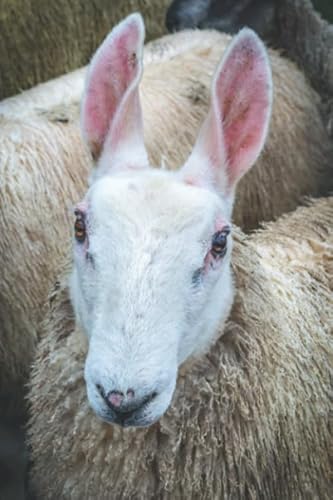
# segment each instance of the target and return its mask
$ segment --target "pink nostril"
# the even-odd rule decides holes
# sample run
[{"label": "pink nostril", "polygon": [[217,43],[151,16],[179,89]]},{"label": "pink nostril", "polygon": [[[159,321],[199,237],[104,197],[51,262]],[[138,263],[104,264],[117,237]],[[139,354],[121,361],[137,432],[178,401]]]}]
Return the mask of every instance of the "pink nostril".
[{"label": "pink nostril", "polygon": [[134,398],[134,394],[135,395],[133,390],[132,389],[128,389],[126,394],[128,399],[130,400]]},{"label": "pink nostril", "polygon": [[106,397],[107,400],[110,405],[111,406],[116,409],[126,406],[130,401],[134,399],[135,395],[134,391],[132,389],[128,389],[125,396],[123,392],[115,390],[108,393]]},{"label": "pink nostril", "polygon": [[124,399],[124,395],[122,392],[116,391],[111,391],[107,396],[108,401],[110,402],[112,406],[117,407],[117,408],[120,407]]}]

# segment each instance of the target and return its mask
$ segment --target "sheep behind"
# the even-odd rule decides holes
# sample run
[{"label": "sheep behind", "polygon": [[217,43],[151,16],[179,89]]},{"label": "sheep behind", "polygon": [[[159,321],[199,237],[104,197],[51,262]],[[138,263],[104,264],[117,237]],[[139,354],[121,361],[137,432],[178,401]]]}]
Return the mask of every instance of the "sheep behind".
[{"label": "sheep behind", "polygon": [[[33,372],[29,397],[31,407],[30,434],[33,462],[32,476],[36,491],[44,498],[108,498],[111,491],[116,498],[241,498],[249,496],[255,498],[330,498],[331,484],[332,437],[329,419],[331,405],[333,290],[333,197],[313,202],[248,237],[237,232],[233,259],[238,293],[228,325],[211,351],[197,363],[183,367],[172,406],[159,423],[145,430],[128,431],[100,422],[89,408],[83,378],[83,369],[86,347],[84,338],[75,324],[65,278],[50,295],[49,309],[41,330],[42,338]],[[64,277],[69,269],[64,266]]]},{"label": "sheep behind", "polygon": [[42,0],[13,0],[3,2],[1,6],[0,27],[1,36],[0,57],[2,64],[2,69],[0,77],[0,99],[10,96],[39,83],[77,68],[88,63],[91,55],[114,24],[132,11],[141,11],[145,17],[147,28],[147,38],[152,39],[162,35],[165,31],[163,20],[169,0],[124,0],[120,1],[110,0],[96,0],[89,2],[82,0],[60,0],[46,3]]},{"label": "sheep behind", "polygon": [[[83,85],[84,71],[50,82],[0,104],[0,119],[2,123],[0,138],[0,174],[2,186],[0,193],[0,229],[2,236],[0,244],[0,278],[2,285],[0,293],[0,317],[2,324],[0,343],[1,375],[0,390],[12,395],[11,385],[24,382],[37,338],[37,326],[42,317],[42,305],[49,286],[55,279],[57,267],[68,250],[71,232],[71,207],[82,195],[91,166],[91,161],[81,141],[77,118],[79,100]],[[330,188],[332,152],[317,106],[319,99],[293,64],[271,52],[275,90],[275,99],[269,138],[264,151],[257,164],[240,182],[235,210],[235,221],[244,228],[253,228],[262,220],[270,219],[296,207],[304,195],[311,194],[315,196]],[[214,32],[189,32],[168,36],[147,46],[145,55],[146,67],[141,87],[146,136],[145,140],[152,164],[160,166],[162,159],[169,168],[176,168],[181,165],[191,150],[196,135],[207,108],[211,77],[230,37]],[[70,93],[61,104],[69,86]]]},{"label": "sheep behind", "polygon": [[6,122],[2,125],[0,155],[2,186],[0,195],[1,201],[1,229],[3,236],[0,242],[1,268],[0,312],[1,332],[0,342],[1,362],[1,389],[8,391],[10,397],[12,383],[18,380],[24,380],[36,341],[36,329],[41,317],[41,305],[51,280],[55,275],[54,268],[61,260],[70,247],[71,237],[71,215],[69,211],[70,206],[83,191],[89,171],[89,158],[83,147],[75,126],[71,123],[64,125],[43,120],[30,120],[25,123],[21,121]]}]

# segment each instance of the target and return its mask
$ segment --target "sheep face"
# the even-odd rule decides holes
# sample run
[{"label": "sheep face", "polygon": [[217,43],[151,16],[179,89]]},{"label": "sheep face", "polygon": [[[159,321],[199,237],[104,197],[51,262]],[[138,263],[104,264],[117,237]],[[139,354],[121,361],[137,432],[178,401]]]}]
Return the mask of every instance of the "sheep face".
[{"label": "sheep face", "polygon": [[[186,358],[205,349],[213,337],[219,321],[228,315],[233,296],[230,269],[231,238],[229,216],[230,211],[215,193],[206,189],[185,184],[169,173],[150,169],[137,174],[115,175],[98,180],[90,189],[83,205],[79,205],[78,219],[85,232],[84,239],[79,237],[75,244],[75,265],[72,281],[73,300],[78,318],[90,340],[85,372],[89,400],[97,414],[104,419],[127,425],[149,425],[161,416],[169,405],[176,381],[177,368]],[[114,406],[115,394],[122,402],[123,411]],[[125,397],[129,392],[133,398]]]},{"label": "sheep face", "polygon": [[218,323],[226,319],[232,303],[233,292],[230,265],[231,241],[231,214],[235,188],[238,180],[255,161],[264,143],[271,109],[271,75],[264,48],[253,32],[245,30],[238,35],[218,68],[213,82],[211,106],[192,153],[184,166],[176,173],[150,168],[144,145],[138,87],[142,72],[141,61],[144,30],[141,17],[133,14],[115,28],[97,52],[91,63],[82,109],[82,123],[83,133],[97,164],[90,189],[76,210],[74,264],[71,282],[71,295],[77,319],[89,339],[89,349],[85,369],[88,396],[91,406],[102,419],[125,426],[146,426],[152,424],[166,411],[175,388],[178,366],[190,356],[203,352],[215,337]]}]

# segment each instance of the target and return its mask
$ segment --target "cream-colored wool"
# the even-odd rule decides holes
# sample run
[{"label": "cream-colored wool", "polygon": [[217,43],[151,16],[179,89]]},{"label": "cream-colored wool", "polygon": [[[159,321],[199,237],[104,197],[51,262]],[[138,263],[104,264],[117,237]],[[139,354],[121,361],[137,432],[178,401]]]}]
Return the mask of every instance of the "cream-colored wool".
[{"label": "cream-colored wool", "polygon": [[[78,106],[83,86],[84,69],[43,85],[0,103],[0,283],[0,372],[0,390],[25,379],[37,337],[37,326],[42,317],[42,306],[50,284],[55,280],[57,267],[68,252],[73,222],[72,205],[82,197],[91,167],[91,162],[81,141],[78,123]],[[296,207],[305,194],[317,195],[331,186],[326,178],[332,178],[330,166],[332,158],[329,142],[317,109],[318,97],[311,89],[295,66],[275,53],[271,53],[275,90],[274,110],[267,145],[257,164],[240,183],[235,210],[235,221],[243,228],[257,227],[258,221],[270,219]],[[214,32],[195,31],[168,36],[147,45],[145,55],[146,67],[141,89],[145,126],[145,139],[152,163],[159,166],[163,160],[169,168],[176,168],[182,164],[190,151],[207,110],[212,75],[230,37]]]},{"label": "cream-colored wool", "polygon": [[86,347],[83,335],[76,330],[65,279],[60,280],[49,297],[48,313],[41,329],[42,337],[33,371],[29,398],[31,413],[29,432],[33,463],[32,476],[38,498],[49,499],[162,499],[189,498],[198,499],[263,498],[268,499],[331,498],[333,443],[329,420],[331,405],[333,348],[332,337],[333,305],[333,197],[314,201],[310,207],[303,207],[248,237],[237,231],[233,257],[233,267],[238,291],[230,319],[216,344],[206,356],[182,369],[171,408],[158,423],[147,429],[124,430],[99,421],[88,405],[83,374]]},{"label": "cream-colored wool", "polygon": [[87,64],[92,54],[115,24],[128,15],[136,11],[140,12],[144,16],[147,34],[147,39],[153,39],[166,33],[164,19],[170,0],[96,0],[92,1],[82,0],[58,0],[54,2],[45,2],[45,0],[2,0],[0,11],[0,31],[1,35],[0,54],[1,65],[0,82],[0,99],[17,93],[32,86]]}]

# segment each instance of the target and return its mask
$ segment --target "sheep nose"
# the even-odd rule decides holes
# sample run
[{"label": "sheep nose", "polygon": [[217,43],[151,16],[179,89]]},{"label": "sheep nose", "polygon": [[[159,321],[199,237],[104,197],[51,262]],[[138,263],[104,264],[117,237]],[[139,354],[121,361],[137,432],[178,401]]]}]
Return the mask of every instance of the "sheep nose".
[{"label": "sheep nose", "polygon": [[105,401],[107,405],[114,413],[117,418],[122,421],[132,416],[135,412],[143,407],[155,398],[157,394],[156,392],[151,393],[143,397],[137,398],[133,389],[128,389],[125,395],[124,392],[117,390],[112,390],[106,394],[101,388],[101,386],[97,386],[100,393]]},{"label": "sheep nose", "polygon": [[118,408],[120,408],[130,402],[134,398],[135,394],[133,390],[129,389],[126,394],[126,398],[123,392],[115,390],[109,392],[106,397],[109,407],[110,405],[115,412]]}]

